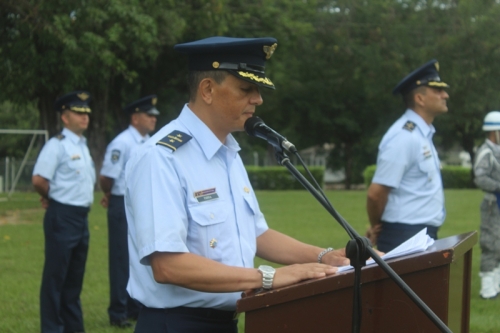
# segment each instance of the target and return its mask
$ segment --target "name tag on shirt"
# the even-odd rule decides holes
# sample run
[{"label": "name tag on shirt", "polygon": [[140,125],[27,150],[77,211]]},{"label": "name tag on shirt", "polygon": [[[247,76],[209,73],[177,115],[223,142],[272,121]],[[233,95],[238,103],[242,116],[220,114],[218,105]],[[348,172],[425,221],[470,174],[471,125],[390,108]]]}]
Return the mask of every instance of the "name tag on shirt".
[{"label": "name tag on shirt", "polygon": [[72,156],[71,155],[71,160],[77,160],[81,159],[80,155],[76,154]]},{"label": "name tag on shirt", "polygon": [[217,193],[216,192],[216,188],[209,188],[211,189],[207,189],[194,192],[194,196],[197,200],[199,202],[203,202],[212,200],[217,199],[219,198]]}]

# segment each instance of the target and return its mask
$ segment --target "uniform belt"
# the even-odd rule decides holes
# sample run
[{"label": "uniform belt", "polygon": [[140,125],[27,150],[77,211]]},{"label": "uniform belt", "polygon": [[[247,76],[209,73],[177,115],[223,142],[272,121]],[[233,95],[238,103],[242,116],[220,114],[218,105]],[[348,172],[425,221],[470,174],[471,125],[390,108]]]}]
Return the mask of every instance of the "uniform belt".
[{"label": "uniform belt", "polygon": [[212,319],[216,320],[225,321],[235,320],[239,318],[239,313],[232,311],[228,311],[209,308],[201,308],[179,307],[172,308],[164,309],[166,313],[189,315],[203,318],[208,319]]}]

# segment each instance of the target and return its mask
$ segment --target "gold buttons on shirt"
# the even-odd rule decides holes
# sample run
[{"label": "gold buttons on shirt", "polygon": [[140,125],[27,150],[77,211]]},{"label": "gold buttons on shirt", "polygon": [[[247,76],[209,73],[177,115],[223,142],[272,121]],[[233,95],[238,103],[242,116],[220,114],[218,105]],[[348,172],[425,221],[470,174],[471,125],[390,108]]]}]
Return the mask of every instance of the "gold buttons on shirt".
[{"label": "gold buttons on shirt", "polygon": [[243,190],[244,190],[245,193],[249,193],[250,191],[250,189],[249,188],[245,186]]}]

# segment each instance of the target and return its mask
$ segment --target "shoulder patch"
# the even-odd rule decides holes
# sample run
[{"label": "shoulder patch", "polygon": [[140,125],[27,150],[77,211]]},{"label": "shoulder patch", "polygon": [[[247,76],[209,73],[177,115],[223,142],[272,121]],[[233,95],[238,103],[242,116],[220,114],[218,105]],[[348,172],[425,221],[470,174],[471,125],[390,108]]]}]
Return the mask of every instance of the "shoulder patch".
[{"label": "shoulder patch", "polygon": [[403,129],[405,129],[411,132],[415,129],[417,125],[413,122],[411,121],[407,121],[403,127]]},{"label": "shoulder patch", "polygon": [[114,149],[113,151],[112,149],[111,156],[111,160],[112,164],[115,164],[119,161],[121,153],[120,150]]},{"label": "shoulder patch", "polygon": [[175,151],[180,147],[193,138],[189,135],[185,133],[175,130],[162,139],[155,144],[157,145],[161,145],[171,149],[173,151]]},{"label": "shoulder patch", "polygon": [[55,137],[59,140],[61,140],[65,138],[65,135],[61,134],[59,134]]}]

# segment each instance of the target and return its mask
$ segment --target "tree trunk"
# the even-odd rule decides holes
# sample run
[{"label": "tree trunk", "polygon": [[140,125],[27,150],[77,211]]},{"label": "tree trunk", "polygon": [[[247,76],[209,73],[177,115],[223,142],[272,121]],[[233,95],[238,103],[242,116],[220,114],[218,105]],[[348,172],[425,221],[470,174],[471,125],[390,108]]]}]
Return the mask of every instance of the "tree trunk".
[{"label": "tree trunk", "polygon": [[352,166],[353,162],[352,153],[352,143],[344,143],[344,159],[345,177],[345,181],[344,182],[346,191],[351,189],[352,173]]},{"label": "tree trunk", "polygon": [[[106,120],[106,113],[109,109],[109,84],[105,84],[102,89],[90,89],[90,92],[92,100],[92,112],[90,116],[90,121],[87,133],[89,150],[95,164],[96,173],[98,178],[101,169],[106,147],[107,145],[105,131],[107,123]],[[99,189],[99,182],[97,182],[96,189]]]},{"label": "tree trunk", "polygon": [[63,129],[60,125],[59,115],[54,109],[54,103],[57,97],[58,96],[47,91],[39,95],[41,96],[38,100],[38,107],[40,116],[39,120],[40,122],[39,127],[42,129],[48,130],[49,134],[49,138],[59,133]]}]

